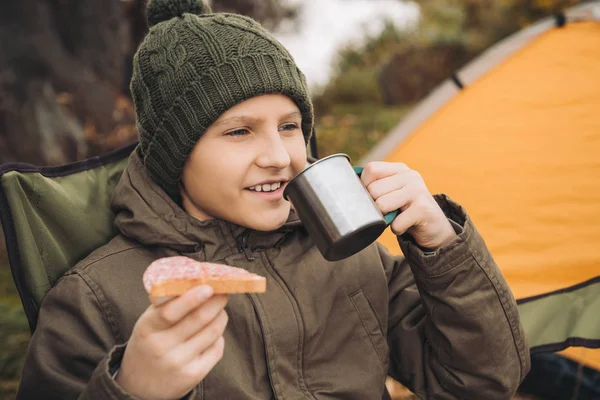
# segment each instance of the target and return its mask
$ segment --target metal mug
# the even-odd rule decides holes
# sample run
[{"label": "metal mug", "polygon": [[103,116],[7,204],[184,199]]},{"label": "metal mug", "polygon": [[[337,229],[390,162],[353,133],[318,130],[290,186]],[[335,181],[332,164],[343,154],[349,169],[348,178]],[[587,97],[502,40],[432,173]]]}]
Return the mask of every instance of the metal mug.
[{"label": "metal mug", "polygon": [[360,251],[376,240],[397,215],[398,211],[391,212],[383,216],[359,178],[362,173],[363,167],[352,167],[349,156],[342,154],[335,154],[319,160],[306,168],[287,184],[283,196],[292,203],[309,234],[326,260],[335,261],[346,258]]}]

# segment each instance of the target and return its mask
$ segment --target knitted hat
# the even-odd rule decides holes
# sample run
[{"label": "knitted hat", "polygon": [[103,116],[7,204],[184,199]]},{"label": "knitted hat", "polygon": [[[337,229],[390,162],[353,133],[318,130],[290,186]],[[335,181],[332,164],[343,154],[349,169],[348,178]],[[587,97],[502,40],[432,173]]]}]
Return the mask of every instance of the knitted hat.
[{"label": "knitted hat", "polygon": [[136,112],[139,141],[138,152],[150,176],[174,199],[179,198],[179,183],[183,167],[195,144],[207,128],[225,111],[244,100],[263,94],[283,94],[295,101],[302,115],[302,130],[307,143],[312,131],[313,113],[305,79],[289,53],[274,37],[251,18],[235,14],[211,13],[210,8],[200,0],[150,0],[147,7],[148,21],[151,29],[135,54],[131,90]]}]

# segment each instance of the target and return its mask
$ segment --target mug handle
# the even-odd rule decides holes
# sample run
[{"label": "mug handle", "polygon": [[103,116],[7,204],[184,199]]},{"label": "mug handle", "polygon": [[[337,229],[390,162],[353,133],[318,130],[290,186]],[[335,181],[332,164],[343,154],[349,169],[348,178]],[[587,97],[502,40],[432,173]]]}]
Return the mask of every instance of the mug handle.
[{"label": "mug handle", "polygon": [[[389,226],[397,216],[399,214],[399,210],[395,210],[384,215],[385,223]],[[363,171],[364,167],[357,166],[353,166],[353,168],[356,174],[360,177]]]}]

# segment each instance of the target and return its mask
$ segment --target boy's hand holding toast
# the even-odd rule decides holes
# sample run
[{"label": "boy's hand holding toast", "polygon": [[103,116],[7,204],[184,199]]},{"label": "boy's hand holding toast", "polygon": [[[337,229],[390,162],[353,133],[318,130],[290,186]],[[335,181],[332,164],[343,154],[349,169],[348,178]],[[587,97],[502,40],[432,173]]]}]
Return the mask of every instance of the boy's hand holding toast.
[{"label": "boy's hand holding toast", "polygon": [[152,400],[181,399],[201,382],[223,356],[224,348],[223,336],[228,320],[225,308],[230,293],[264,292],[266,288],[266,279],[234,267],[209,263],[200,263],[185,257],[169,257],[154,261],[144,273],[144,284],[152,304],[140,317],[135,325],[123,357],[116,381],[126,392],[138,398]]}]

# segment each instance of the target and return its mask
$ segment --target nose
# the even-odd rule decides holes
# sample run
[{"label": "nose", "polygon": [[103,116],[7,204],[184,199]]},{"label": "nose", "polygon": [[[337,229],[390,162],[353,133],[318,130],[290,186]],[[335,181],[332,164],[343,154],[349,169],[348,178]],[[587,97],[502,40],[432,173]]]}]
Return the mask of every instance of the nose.
[{"label": "nose", "polygon": [[276,130],[273,134],[264,135],[264,140],[260,141],[259,156],[257,157],[256,164],[262,168],[271,168],[282,169],[290,165],[291,159],[288,150],[285,145],[285,144],[278,131]]}]

